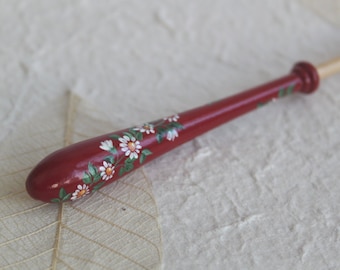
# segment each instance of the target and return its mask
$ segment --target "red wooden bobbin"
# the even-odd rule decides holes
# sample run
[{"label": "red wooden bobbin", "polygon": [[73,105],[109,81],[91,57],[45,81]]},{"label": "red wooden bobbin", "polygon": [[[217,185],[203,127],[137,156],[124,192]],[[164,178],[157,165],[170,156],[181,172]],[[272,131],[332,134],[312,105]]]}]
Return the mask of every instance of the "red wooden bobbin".
[{"label": "red wooden bobbin", "polygon": [[258,108],[271,101],[297,92],[308,93],[314,92],[319,84],[319,76],[324,77],[337,71],[340,67],[340,61],[338,60],[322,66],[318,69],[306,62],[297,63],[290,74],[276,80],[213,103],[178,114],[138,126],[107,134],[71,145],[55,152],[46,157],[32,170],[27,179],[26,184],[27,191],[33,198],[47,202],[60,202],[79,199],[91,193],[112,182],[180,145],[218,126],[250,111]]}]

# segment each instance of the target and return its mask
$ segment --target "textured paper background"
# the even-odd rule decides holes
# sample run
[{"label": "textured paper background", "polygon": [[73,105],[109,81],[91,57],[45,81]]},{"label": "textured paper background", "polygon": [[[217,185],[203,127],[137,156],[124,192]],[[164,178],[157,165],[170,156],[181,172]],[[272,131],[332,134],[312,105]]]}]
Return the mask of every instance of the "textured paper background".
[{"label": "textured paper background", "polygon": [[[104,269],[138,269],[138,264],[114,264],[115,257],[102,246],[96,246],[96,252],[92,252],[95,265],[83,260],[94,247],[93,242],[86,251],[87,241],[72,234],[57,262],[50,259],[50,241],[54,241],[57,230],[52,224],[45,236],[37,236],[26,243],[24,237],[57,217],[58,206],[48,206],[48,211],[28,211],[40,202],[32,202],[24,193],[14,194],[23,189],[28,169],[41,156],[63,144],[64,123],[58,122],[62,114],[58,105],[67,104],[67,92],[71,91],[84,102],[80,114],[98,119],[80,128],[89,136],[105,130],[116,130],[191,108],[237,92],[287,73],[294,62],[302,59],[317,63],[339,55],[340,33],[338,1],[261,0],[257,1],[179,1],[92,1],[88,0],[66,1],[0,1],[0,105],[1,175],[0,212],[0,268],[22,269],[35,265],[29,269],[78,269],[82,267]],[[162,265],[164,269],[319,269],[338,269],[340,249],[340,153],[340,90],[340,77],[336,76],[322,83],[320,91],[311,96],[291,96],[212,131],[146,166],[141,179],[147,188],[147,179],[151,184],[158,209],[163,241],[163,256]],[[125,237],[126,246],[138,247],[140,252],[126,251],[129,258],[142,260],[146,251],[148,255],[142,266],[148,269],[158,268],[161,257],[160,231],[157,220],[150,225],[151,235],[142,230],[144,236],[150,236],[158,248],[152,249]],[[65,224],[79,226],[86,237],[87,230],[97,241],[113,240],[109,245],[113,250],[119,238],[111,231],[115,220],[110,214],[111,227],[106,223],[105,230],[98,220],[87,227],[93,220],[84,216],[73,223],[71,214]],[[115,206],[101,197],[97,201],[94,196],[77,206],[84,211],[99,209],[97,214],[108,214]],[[139,218],[128,224],[140,232]],[[71,259],[65,256],[71,249],[81,253]],[[151,199],[148,209],[157,216],[155,204]],[[115,186],[102,192],[113,195]],[[43,115],[45,108],[50,108],[50,112]],[[100,237],[92,233],[103,231]],[[29,216],[20,214],[27,209]],[[128,194],[134,194],[132,189],[127,189]]]}]

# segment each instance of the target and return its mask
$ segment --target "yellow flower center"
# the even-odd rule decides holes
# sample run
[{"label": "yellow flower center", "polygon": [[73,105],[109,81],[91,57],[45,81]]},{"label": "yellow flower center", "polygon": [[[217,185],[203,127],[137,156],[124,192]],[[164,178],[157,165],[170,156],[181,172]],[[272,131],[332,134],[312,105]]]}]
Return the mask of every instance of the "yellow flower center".
[{"label": "yellow flower center", "polygon": [[77,198],[79,198],[85,195],[86,191],[86,189],[83,189],[79,191],[77,195]]},{"label": "yellow flower center", "polygon": [[127,145],[128,149],[132,152],[134,152],[136,148],[136,144],[133,142],[129,142]]},{"label": "yellow flower center", "polygon": [[142,127],[146,130],[151,130],[150,126],[149,125],[145,125]]},{"label": "yellow flower center", "polygon": [[110,176],[111,174],[112,176],[113,171],[114,170],[110,167],[108,167],[108,169],[107,167],[105,171],[106,175]]}]

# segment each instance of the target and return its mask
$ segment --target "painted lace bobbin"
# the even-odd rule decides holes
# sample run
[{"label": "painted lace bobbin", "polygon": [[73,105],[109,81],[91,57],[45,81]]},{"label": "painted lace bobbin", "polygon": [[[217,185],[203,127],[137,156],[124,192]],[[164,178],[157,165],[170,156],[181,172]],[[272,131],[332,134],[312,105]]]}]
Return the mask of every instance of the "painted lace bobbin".
[{"label": "painted lace bobbin", "polygon": [[[269,102],[297,92],[310,93],[316,90],[319,84],[319,73],[323,77],[329,73],[329,65],[323,65],[321,72],[309,63],[302,62],[295,65],[291,73],[286,76],[219,101],[156,121],[98,137],[71,145],[49,155],[36,166],[29,175],[26,182],[27,191],[33,198],[47,202],[61,202],[83,198],[150,161],[170,151],[176,147],[216,127],[237,117],[260,107]],[[332,73],[339,66],[340,60],[333,62]]]}]

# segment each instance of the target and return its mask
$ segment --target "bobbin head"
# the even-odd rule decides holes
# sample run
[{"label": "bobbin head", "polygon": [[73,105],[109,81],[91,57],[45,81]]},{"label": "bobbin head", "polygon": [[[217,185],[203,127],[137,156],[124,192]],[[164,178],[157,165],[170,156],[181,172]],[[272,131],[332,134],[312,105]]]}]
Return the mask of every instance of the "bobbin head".
[{"label": "bobbin head", "polygon": [[319,80],[319,75],[317,69],[311,64],[307,62],[297,62],[299,63],[295,64],[292,70],[292,73],[295,74],[300,78],[302,82],[302,86],[300,92],[308,94],[311,93],[315,92],[318,88],[320,79]]}]

